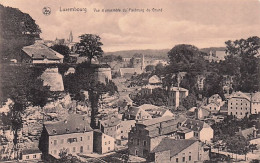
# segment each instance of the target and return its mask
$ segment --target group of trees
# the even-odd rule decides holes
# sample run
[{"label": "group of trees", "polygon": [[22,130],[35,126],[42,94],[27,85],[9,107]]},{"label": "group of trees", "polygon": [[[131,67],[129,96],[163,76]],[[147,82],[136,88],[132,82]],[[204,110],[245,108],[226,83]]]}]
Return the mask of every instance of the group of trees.
[{"label": "group of trees", "polygon": [[160,88],[157,88],[153,89],[153,90],[152,94],[140,94],[140,93],[138,94],[134,97],[133,98],[134,103],[135,103],[139,106],[145,104],[150,104],[158,106],[167,106],[168,104],[168,94],[166,90]]},{"label": "group of trees", "polygon": [[42,80],[38,78],[37,72],[32,67],[26,66],[10,65],[2,64],[0,70],[0,79],[1,77],[0,84],[0,102],[1,104],[5,103],[9,98],[13,102],[10,107],[10,112],[6,116],[11,120],[6,121],[7,125],[11,126],[14,136],[13,142],[14,144],[14,150],[17,151],[18,147],[18,131],[22,128],[23,124],[22,116],[25,110],[29,105],[43,107],[48,102],[48,98],[51,97],[51,94],[48,87],[43,85]]},{"label": "group of trees", "polygon": [[35,38],[39,38],[39,33],[40,35],[41,31],[38,25],[36,24],[34,19],[28,14],[24,13],[17,9],[9,7],[4,7],[4,6],[0,4],[0,37],[1,37],[0,46],[1,51],[0,52],[0,61],[2,62],[6,62],[13,58],[15,59],[19,59],[19,55],[22,48],[22,47],[33,44],[35,40]]}]

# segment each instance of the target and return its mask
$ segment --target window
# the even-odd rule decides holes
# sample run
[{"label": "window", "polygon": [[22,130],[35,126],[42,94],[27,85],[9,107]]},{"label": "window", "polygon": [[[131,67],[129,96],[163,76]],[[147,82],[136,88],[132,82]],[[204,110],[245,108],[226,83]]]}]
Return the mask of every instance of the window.
[{"label": "window", "polygon": [[231,108],[232,110],[232,107]]},{"label": "window", "polygon": [[105,145],[107,145],[107,142],[105,142]]},{"label": "window", "polygon": [[64,139],[61,139],[60,143],[63,144],[64,143]]},{"label": "window", "polygon": [[83,153],[83,146],[81,146],[80,149],[80,153]]},{"label": "window", "polygon": [[110,150],[110,147],[108,147],[108,150]]},{"label": "window", "polygon": [[140,141],[141,140],[137,139],[137,145],[139,145]]},{"label": "window", "polygon": [[110,141],[108,141],[108,144],[110,144]]},{"label": "window", "polygon": [[242,106],[241,109],[242,111]]},{"label": "window", "polygon": [[54,150],[54,154],[58,153],[56,152],[58,151]]},{"label": "window", "polygon": [[189,156],[189,161],[191,161],[191,156]]},{"label": "window", "polygon": [[26,156],[26,159],[29,159],[29,156]]},{"label": "window", "polygon": [[68,138],[67,141],[67,143],[70,143],[77,142],[77,138]]},{"label": "window", "polygon": [[146,142],[145,140],[143,143],[143,144],[145,147],[147,143]]},{"label": "window", "polygon": [[232,103],[231,104],[232,106]]},{"label": "window", "polygon": [[76,152],[76,147],[73,147],[73,152]]},{"label": "window", "polygon": [[80,137],[80,141],[83,141],[83,139],[84,138]]},{"label": "window", "polygon": [[241,114],[242,116],[242,111]]},{"label": "window", "polygon": [[88,136],[88,140],[90,140],[90,136]]},{"label": "window", "polygon": [[36,155],[33,155],[33,158],[36,158]]},{"label": "window", "polygon": [[120,132],[123,133],[123,131]]},{"label": "window", "polygon": [[183,156],[182,161],[185,162],[185,157],[184,158]]},{"label": "window", "polygon": [[180,162],[179,161],[177,157],[176,159],[176,163]]},{"label": "window", "polygon": [[89,150],[89,145],[87,145],[87,150]]},{"label": "window", "polygon": [[237,111],[236,114],[237,116]]},{"label": "window", "polygon": [[57,140],[54,140],[54,145],[57,145]]}]

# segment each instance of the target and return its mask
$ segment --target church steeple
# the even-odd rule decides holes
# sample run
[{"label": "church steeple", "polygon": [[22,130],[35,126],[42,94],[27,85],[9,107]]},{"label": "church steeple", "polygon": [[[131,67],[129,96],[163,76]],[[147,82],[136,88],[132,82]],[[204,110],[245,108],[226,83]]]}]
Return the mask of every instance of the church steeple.
[{"label": "church steeple", "polygon": [[73,42],[73,37],[72,32],[71,30],[69,36],[68,40],[70,43]]}]

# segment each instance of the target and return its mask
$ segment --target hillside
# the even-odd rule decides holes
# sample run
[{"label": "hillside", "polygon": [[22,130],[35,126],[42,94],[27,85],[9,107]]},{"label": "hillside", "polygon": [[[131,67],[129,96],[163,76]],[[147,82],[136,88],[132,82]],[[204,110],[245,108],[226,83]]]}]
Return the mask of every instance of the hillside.
[{"label": "hillside", "polygon": [[213,51],[214,54],[216,51],[225,51],[226,49],[226,47],[211,47],[207,48],[203,48],[199,50],[208,54],[209,54],[210,51]]},{"label": "hillside", "polygon": [[[165,59],[168,59],[168,55],[166,54],[171,50],[169,49],[163,49],[157,50],[148,49],[144,50],[129,50],[119,51],[111,52],[107,52],[103,55],[112,55],[112,54],[117,56],[121,56],[126,58],[130,58],[134,56],[136,54],[143,54],[145,57]],[[203,48],[199,50],[208,54],[212,50],[214,53],[217,50],[222,51],[226,49],[225,47],[211,47],[207,48]]]},{"label": "hillside", "polygon": [[105,53],[105,55],[111,55],[111,54],[124,57],[129,58],[133,57],[135,53],[136,54],[142,54],[146,57],[157,58],[163,59],[167,59],[168,58],[167,54],[170,49],[166,49],[156,50],[148,49],[146,50],[127,50],[123,51],[109,52]]}]

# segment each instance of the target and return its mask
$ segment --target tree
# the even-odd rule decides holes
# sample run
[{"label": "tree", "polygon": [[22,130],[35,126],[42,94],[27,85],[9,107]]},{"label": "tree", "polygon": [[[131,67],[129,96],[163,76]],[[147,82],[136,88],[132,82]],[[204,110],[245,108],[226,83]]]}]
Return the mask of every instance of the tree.
[{"label": "tree", "polygon": [[18,133],[21,128],[23,123],[22,116],[26,108],[30,105],[43,107],[46,103],[48,98],[50,97],[49,92],[49,87],[43,86],[43,82],[38,77],[38,75],[35,75],[33,69],[35,68],[24,65],[20,66],[16,65],[5,65],[5,64],[1,66],[0,77],[1,78],[0,83],[0,88],[1,92],[0,101],[2,103],[9,99],[13,100],[13,104],[10,109],[10,113],[11,125],[14,136],[13,140],[14,146],[14,150],[18,152]]},{"label": "tree", "polygon": [[200,50],[196,47],[192,45],[182,44],[178,45],[177,45],[171,49],[168,53],[168,55],[170,62],[170,66],[171,66],[173,71],[176,72],[186,71],[191,68],[192,64],[193,64],[200,61],[201,60],[203,60],[203,53],[199,51]]},{"label": "tree", "polygon": [[151,72],[155,70],[155,66],[153,65],[147,65],[145,68],[146,72]]},{"label": "tree", "polygon": [[55,46],[51,46],[50,48],[56,51],[64,56],[64,62],[69,62],[70,56],[69,57],[70,51],[70,50],[68,46],[64,45],[53,45]]},{"label": "tree", "polygon": [[187,110],[191,108],[196,106],[196,96],[192,94],[189,94],[187,97],[182,100],[182,106],[186,108]]},{"label": "tree", "polygon": [[225,62],[224,63],[225,67],[230,68],[228,69],[232,68],[231,72],[235,75],[236,81],[234,89],[237,91],[251,92],[256,91],[259,89],[260,85],[258,80],[259,78],[259,61],[256,57],[260,48],[260,38],[256,36],[255,36],[245,39],[241,39],[233,41],[229,40],[225,42],[226,44],[227,49],[226,51],[228,55]]},{"label": "tree", "polygon": [[101,39],[98,35],[88,34],[84,34],[80,36],[79,35],[80,41],[80,42],[76,44],[76,53],[80,54],[80,56],[84,56],[88,58],[89,60],[90,65],[91,63],[93,58],[98,58],[102,56],[103,55],[103,51],[101,47],[104,44],[100,41]]},{"label": "tree", "polygon": [[22,47],[33,44],[35,40],[35,38],[39,38],[39,33],[40,35],[41,31],[38,25],[36,24],[34,19],[28,14],[24,13],[17,9],[9,7],[4,7],[4,6],[0,4],[0,18],[1,16],[0,31],[1,29],[0,35],[1,39],[0,44],[1,53],[0,51],[0,61],[4,62],[8,62],[11,59],[19,59],[19,55],[22,48]]}]

